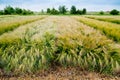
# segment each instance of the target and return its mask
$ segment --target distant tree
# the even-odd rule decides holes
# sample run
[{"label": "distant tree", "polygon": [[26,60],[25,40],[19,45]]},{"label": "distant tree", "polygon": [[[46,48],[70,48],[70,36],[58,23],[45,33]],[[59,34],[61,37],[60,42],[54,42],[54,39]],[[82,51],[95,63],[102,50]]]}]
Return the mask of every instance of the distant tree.
[{"label": "distant tree", "polygon": [[54,15],[59,14],[58,10],[57,10],[54,8],[53,7],[50,13]]},{"label": "distant tree", "polygon": [[44,14],[44,10],[42,8],[41,13]]},{"label": "distant tree", "polygon": [[27,10],[28,16],[30,14],[34,14],[34,12],[30,10]]},{"label": "distant tree", "polygon": [[119,13],[119,11],[115,9],[114,9],[110,11],[110,14],[114,15],[118,15]]},{"label": "distant tree", "polygon": [[101,10],[99,14],[103,15],[105,13],[102,11]]},{"label": "distant tree", "polygon": [[22,15],[28,15],[33,14],[33,11],[24,9],[22,11]]},{"label": "distant tree", "polygon": [[67,12],[67,8],[64,6],[59,6],[59,13],[64,14]]},{"label": "distant tree", "polygon": [[8,15],[15,14],[19,14],[26,15],[33,14],[33,11],[19,8],[18,7],[14,8],[10,6],[7,6],[3,9],[5,10],[0,10],[0,14],[4,14],[5,15],[10,14]]},{"label": "distant tree", "polygon": [[82,10],[79,10],[79,8],[76,12],[76,14],[80,14],[81,15],[82,14]]},{"label": "distant tree", "polygon": [[83,7],[82,14],[86,14],[87,11],[85,7],[84,9]]},{"label": "distant tree", "polygon": [[15,9],[15,13],[18,14],[22,14],[22,9],[17,7]]},{"label": "distant tree", "polygon": [[47,8],[47,13],[50,13],[51,12],[50,8]]},{"label": "distant tree", "polygon": [[70,10],[70,14],[76,14],[76,7],[74,6],[72,6]]},{"label": "distant tree", "polygon": [[13,7],[9,6],[6,6],[4,9],[4,14],[14,14],[15,11]]},{"label": "distant tree", "polygon": [[0,15],[3,15],[4,13],[4,11],[2,10],[0,10]]},{"label": "distant tree", "polygon": [[27,10],[23,9],[22,12],[23,15],[27,15]]}]

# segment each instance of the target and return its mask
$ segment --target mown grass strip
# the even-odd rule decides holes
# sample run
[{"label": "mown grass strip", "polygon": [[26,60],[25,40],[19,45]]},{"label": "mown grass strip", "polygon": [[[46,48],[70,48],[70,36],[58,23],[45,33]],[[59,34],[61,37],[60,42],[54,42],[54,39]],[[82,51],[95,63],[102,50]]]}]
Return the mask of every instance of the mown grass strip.
[{"label": "mown grass strip", "polygon": [[10,21],[8,20],[2,22],[1,20],[0,25],[0,35],[6,32],[11,31],[20,26],[21,25],[22,25],[32,22],[45,18],[45,16],[24,16],[21,18],[15,18]]},{"label": "mown grass strip", "polygon": [[107,22],[95,20],[96,19],[91,19],[83,17],[76,17],[76,19],[85,24],[100,30],[107,36],[110,38],[111,38],[115,41],[120,42],[120,25]]},{"label": "mown grass strip", "polygon": [[102,21],[112,22],[113,23],[120,24],[120,16],[85,16],[88,18],[94,19]]}]

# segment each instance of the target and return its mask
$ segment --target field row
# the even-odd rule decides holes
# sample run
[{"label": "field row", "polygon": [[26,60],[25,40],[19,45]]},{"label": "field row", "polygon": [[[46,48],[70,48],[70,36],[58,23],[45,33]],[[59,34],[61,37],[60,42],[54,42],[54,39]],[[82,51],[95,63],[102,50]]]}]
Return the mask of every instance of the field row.
[{"label": "field row", "polygon": [[0,14],[0,20],[4,18],[13,17],[16,15],[3,15],[1,16]]},{"label": "field row", "polygon": [[97,19],[98,20],[110,22],[120,24],[120,16],[84,16],[92,19]]},{"label": "field row", "polygon": [[42,19],[44,20],[40,20],[24,25],[20,26],[14,30],[10,32],[5,33],[0,36],[0,43],[1,45],[4,44],[2,45],[6,44],[4,45],[9,44],[15,44],[20,42],[20,40],[26,36],[26,33],[27,35],[29,31],[29,34],[33,35],[32,34],[35,36],[31,37],[32,42],[33,40],[34,42],[35,38],[39,38],[38,39],[49,30],[50,32],[50,30],[54,30],[55,29],[50,29],[48,28],[54,27],[54,22],[52,22],[48,19]]},{"label": "field row", "polygon": [[120,68],[119,64],[120,64],[120,54],[119,46],[112,41],[108,39],[98,31],[90,27],[83,24],[72,18],[65,16],[51,16],[41,20],[21,26],[11,32],[6,33],[0,36],[0,68],[4,70],[4,74],[8,73],[7,74],[11,73],[15,74],[39,72],[39,70],[43,69],[47,69],[54,66],[53,65],[59,65],[67,67],[70,66],[78,66],[82,69],[84,70],[88,70],[97,71],[101,73],[113,73],[118,72]]},{"label": "field row", "polygon": [[105,35],[109,37],[115,41],[120,42],[120,25],[118,24],[116,24],[108,22],[100,21],[93,19],[91,19],[83,17],[79,17],[75,16],[77,17],[73,17],[83,23],[88,25],[94,28],[98,29],[104,33]]},{"label": "field row", "polygon": [[45,18],[45,16],[13,16],[15,17],[11,17],[5,18],[0,20],[0,35],[4,33],[12,30],[20,26],[21,25],[27,24],[28,23],[33,22],[37,20]]}]

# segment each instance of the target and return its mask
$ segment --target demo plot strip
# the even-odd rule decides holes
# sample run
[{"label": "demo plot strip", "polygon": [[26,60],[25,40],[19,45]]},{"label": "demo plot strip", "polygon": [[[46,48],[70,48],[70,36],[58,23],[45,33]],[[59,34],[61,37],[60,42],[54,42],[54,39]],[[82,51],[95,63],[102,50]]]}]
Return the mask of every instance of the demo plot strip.
[{"label": "demo plot strip", "polygon": [[75,17],[76,19],[83,23],[85,23],[85,24],[100,30],[107,36],[114,40],[115,41],[120,42],[120,34],[119,36],[120,32],[120,25],[112,23],[102,21],[94,20],[96,19],[91,19],[83,17]]},{"label": "demo plot strip", "polygon": [[13,30],[21,25],[22,25],[32,22],[37,21],[37,20],[45,18],[45,16],[19,16],[11,19],[7,19],[2,21],[0,21],[0,35],[6,32]]}]

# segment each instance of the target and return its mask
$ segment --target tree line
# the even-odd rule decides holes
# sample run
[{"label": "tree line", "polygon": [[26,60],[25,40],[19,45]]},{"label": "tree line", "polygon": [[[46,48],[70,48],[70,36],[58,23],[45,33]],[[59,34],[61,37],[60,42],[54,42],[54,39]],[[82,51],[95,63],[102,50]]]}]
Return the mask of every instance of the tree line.
[{"label": "tree line", "polygon": [[[51,8],[47,8],[46,12],[45,13],[42,9],[41,13],[44,14],[44,13],[47,14],[56,15],[61,14],[66,15],[64,14],[78,15],[83,15],[87,13],[87,9],[86,8],[80,9],[82,10],[75,8],[77,7],[73,5],[73,7],[72,5],[69,11],[67,7],[66,9],[66,6],[62,5],[64,6],[59,6],[58,10],[57,8],[56,10],[54,7],[50,9]],[[18,7],[14,8],[10,6],[7,6],[3,9],[5,10],[0,10],[0,15],[13,15],[17,14],[22,15],[27,15],[34,14],[34,12],[30,10],[22,9]],[[119,11],[115,9],[114,9],[110,11],[109,14],[114,15],[118,15],[119,13]],[[100,11],[99,14],[103,15],[106,13],[104,11]]]},{"label": "tree line", "polygon": [[26,15],[33,14],[33,11],[19,8],[19,7],[14,8],[10,6],[7,6],[3,9],[5,10],[0,10],[0,15],[15,15],[13,14]]},{"label": "tree line", "polygon": [[[114,9],[110,11],[109,14],[114,15],[119,15],[119,11],[115,9]],[[106,13],[104,11],[100,11],[99,15],[100,14],[102,15]]]},{"label": "tree line", "polygon": [[59,14],[68,14],[66,13],[73,14],[82,14],[80,15],[85,14],[86,14],[87,11],[86,8],[81,9],[83,10],[76,9],[76,7],[75,6],[71,6],[71,8],[69,12],[67,7],[66,9],[66,6],[59,6],[58,10],[54,8],[50,9],[51,8],[47,8],[47,13],[50,14],[56,15]]},{"label": "tree line", "polygon": [[[85,8],[84,8],[81,10],[76,8],[76,6],[72,5],[74,6],[71,6],[70,10],[67,10],[69,9],[64,6],[59,6],[58,10],[54,8],[50,9],[51,8],[47,8],[47,14],[51,14],[55,15],[60,14],[72,14],[75,15],[75,14],[79,15],[77,14],[82,15],[87,13],[87,9]],[[109,10],[109,14],[114,15],[119,15],[120,12],[118,10],[114,9],[110,11]],[[107,12],[101,11],[98,13],[102,15],[106,13]]]}]

